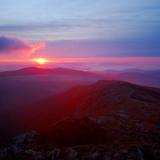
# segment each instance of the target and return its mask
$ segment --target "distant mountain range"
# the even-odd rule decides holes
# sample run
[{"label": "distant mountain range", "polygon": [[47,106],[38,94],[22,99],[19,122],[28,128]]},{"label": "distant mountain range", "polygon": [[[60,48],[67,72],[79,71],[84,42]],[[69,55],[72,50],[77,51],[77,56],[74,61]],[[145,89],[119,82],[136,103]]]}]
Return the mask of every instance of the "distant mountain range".
[{"label": "distant mountain range", "polygon": [[70,69],[62,68],[48,69],[32,67],[28,67],[30,68],[24,68],[19,70],[11,71],[0,72],[0,104],[1,108],[8,108],[11,106],[15,106],[19,105],[32,103],[34,101],[39,101],[39,100],[47,98],[48,96],[64,92],[65,91],[75,85],[93,83],[98,80],[106,78],[98,74],[86,71],[82,71]]},{"label": "distant mountain range", "polygon": [[126,70],[114,73],[113,71],[113,76],[117,77],[116,78],[116,79],[129,81],[130,82],[142,85],[151,86],[160,88],[160,70],[143,70],[131,69],[133,70],[129,69],[131,70]]},{"label": "distant mountain range", "polygon": [[0,76],[2,77],[3,76],[19,76],[40,75],[46,74],[48,75],[52,74],[53,75],[65,75],[69,76],[72,75],[77,76],[75,75],[82,76],[91,76],[96,77],[101,76],[95,73],[97,72],[91,72],[87,71],[77,70],[65,68],[59,68],[49,69],[43,68],[31,67],[27,67],[29,68],[25,68],[13,71],[8,71],[0,72]]},{"label": "distant mountain range", "polygon": [[137,84],[156,87],[160,88],[160,70],[147,70],[135,69],[131,69],[119,71],[114,70],[98,71],[89,71],[77,70],[66,68],[55,68],[51,69],[43,68],[31,67],[27,67],[29,68],[18,69],[20,70],[10,71],[0,72],[0,77],[6,77],[25,76],[44,76],[42,75],[62,76],[69,77],[73,79],[78,80],[76,79],[95,82],[95,80],[119,80],[126,81]]}]

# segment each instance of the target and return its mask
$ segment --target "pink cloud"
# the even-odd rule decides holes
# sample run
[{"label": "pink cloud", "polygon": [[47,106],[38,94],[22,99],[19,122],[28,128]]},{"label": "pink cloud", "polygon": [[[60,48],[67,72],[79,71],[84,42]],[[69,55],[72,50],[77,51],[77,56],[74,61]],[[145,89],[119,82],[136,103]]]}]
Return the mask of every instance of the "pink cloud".
[{"label": "pink cloud", "polygon": [[36,43],[37,44],[29,42],[26,40],[20,39],[15,37],[1,36],[0,39],[0,54],[8,54],[13,53],[18,54],[16,53],[20,54],[19,53],[23,54],[30,55],[41,49],[45,48],[45,46],[46,46],[44,42]]}]

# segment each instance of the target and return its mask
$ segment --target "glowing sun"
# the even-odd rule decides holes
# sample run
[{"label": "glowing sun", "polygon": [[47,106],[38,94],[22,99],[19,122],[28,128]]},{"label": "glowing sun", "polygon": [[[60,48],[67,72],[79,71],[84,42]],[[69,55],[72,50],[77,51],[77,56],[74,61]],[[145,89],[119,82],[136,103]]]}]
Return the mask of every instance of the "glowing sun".
[{"label": "glowing sun", "polygon": [[47,63],[49,61],[45,58],[36,58],[32,60],[38,64],[42,65]]}]

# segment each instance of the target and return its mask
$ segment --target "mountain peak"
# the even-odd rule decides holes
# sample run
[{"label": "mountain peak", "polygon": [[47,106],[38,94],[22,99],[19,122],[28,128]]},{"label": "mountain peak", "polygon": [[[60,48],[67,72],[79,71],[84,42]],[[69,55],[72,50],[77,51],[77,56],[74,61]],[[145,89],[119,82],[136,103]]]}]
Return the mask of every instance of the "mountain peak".
[{"label": "mountain peak", "polygon": [[47,70],[47,68],[33,67],[35,66],[31,67],[26,67],[18,70],[25,71],[29,71],[42,70]]}]

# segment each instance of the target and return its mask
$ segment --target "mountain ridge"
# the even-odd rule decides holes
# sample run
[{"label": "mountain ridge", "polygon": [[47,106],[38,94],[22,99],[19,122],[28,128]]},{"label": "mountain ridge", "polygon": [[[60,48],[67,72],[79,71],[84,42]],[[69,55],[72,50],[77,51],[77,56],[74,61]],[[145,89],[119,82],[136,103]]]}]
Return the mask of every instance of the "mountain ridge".
[{"label": "mountain ridge", "polygon": [[[7,146],[10,149],[5,152],[10,156],[15,155],[25,157],[28,155],[33,158],[34,157],[44,156],[47,159],[51,155],[57,159],[113,159],[117,160],[126,159],[126,160],[133,159],[137,160],[139,159],[148,160],[152,159],[156,160],[159,156],[160,150],[159,140],[160,134],[160,130],[159,126],[160,122],[160,89],[137,85],[127,82],[112,80],[102,80],[93,84],[76,86],[69,90],[56,96],[52,96],[44,100],[27,107],[27,109],[23,110],[24,114],[21,118],[25,118],[23,126],[27,127],[27,131],[34,129],[38,132],[35,137],[35,132],[27,132],[24,134],[15,138],[12,142],[4,146],[5,151]],[[3,147],[0,151],[4,152]],[[20,119],[22,123],[24,119]]]},{"label": "mountain ridge", "polygon": [[[47,98],[46,100],[32,105],[39,107],[36,109],[35,107],[35,112],[32,117],[32,121],[34,121],[36,126],[41,120],[41,126],[47,126],[45,123],[48,123],[48,127],[51,124],[52,118],[54,122],[61,117],[62,119],[69,116],[79,117],[88,116],[94,116],[92,117],[100,116],[104,116],[112,114],[113,112],[118,113],[122,112],[126,113],[131,118],[136,116],[137,118],[141,119],[141,117],[144,113],[143,108],[145,108],[146,112],[150,111],[152,118],[155,110],[158,111],[155,118],[158,118],[157,115],[159,112],[160,100],[160,89],[151,88],[132,84],[127,82],[119,81],[113,81],[107,80],[109,81],[99,81],[96,83],[89,85],[83,85],[74,87],[62,94]],[[39,117],[39,120],[36,120],[35,114]],[[32,106],[31,108],[30,113],[33,113]],[[144,119],[148,119],[148,117],[143,116]],[[153,107],[147,107],[151,105]],[[44,121],[42,120],[46,117]],[[45,106],[45,108],[42,107]]]}]

